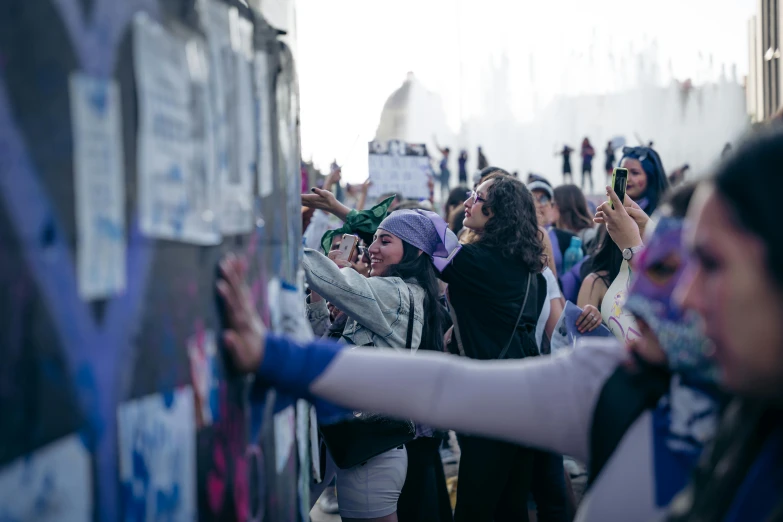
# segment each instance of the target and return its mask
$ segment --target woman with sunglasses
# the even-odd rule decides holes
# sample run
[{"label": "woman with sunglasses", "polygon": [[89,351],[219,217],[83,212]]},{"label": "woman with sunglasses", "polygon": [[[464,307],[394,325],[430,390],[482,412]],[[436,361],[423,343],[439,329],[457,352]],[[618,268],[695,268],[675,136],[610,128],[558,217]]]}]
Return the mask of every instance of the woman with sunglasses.
[{"label": "woman with sunglasses", "polygon": [[670,186],[659,155],[651,146],[644,147],[624,147],[622,157],[618,167],[628,169],[628,177],[626,189],[626,193],[643,210],[650,216],[656,210],[659,200]]},{"label": "woman with sunglasses", "polygon": [[[481,360],[518,359],[537,355],[536,327],[547,297],[547,285],[542,273],[544,267],[542,237],[537,225],[536,211],[532,196],[523,183],[496,167],[487,167],[480,174],[483,181],[464,203],[466,216],[463,225],[471,231],[461,250],[441,274],[441,279],[449,285],[448,293],[454,325],[448,349],[452,353]],[[461,451],[455,521],[527,520],[527,492],[533,487],[548,486],[533,476],[534,462],[549,457],[524,446],[459,433],[458,438]],[[559,484],[555,484],[555,501],[544,507],[564,514],[566,498],[561,456],[556,458]]]},{"label": "woman with sunglasses", "polygon": [[[637,275],[630,293],[629,306],[646,326],[642,337],[625,348],[613,339],[584,339],[576,349],[557,357],[528,358],[499,364],[493,361],[475,361],[434,353],[412,358],[386,350],[345,350],[336,345],[317,342],[302,346],[254,327],[256,311],[244,295],[241,266],[230,258],[221,264],[226,279],[220,286],[228,306],[230,331],[226,335],[227,346],[240,370],[253,371],[283,391],[313,401],[323,419],[340,419],[346,408],[363,408],[416,419],[433,425],[568,454],[590,464],[589,488],[576,519],[582,522],[651,521],[663,513],[673,496],[684,486],[697,459],[714,432],[718,407],[712,384],[716,369],[708,357],[698,315],[682,311],[670,297],[685,268],[680,240],[689,193],[679,193],[650,233],[647,249],[637,257]],[[527,493],[518,489],[504,493],[525,501]],[[620,227],[633,229],[636,225],[626,214]],[[494,520],[511,520],[500,512]]]},{"label": "woman with sunglasses", "polygon": [[[588,311],[592,321],[588,329],[595,329],[603,322],[621,341],[627,342],[639,337],[639,327],[631,313],[624,309],[624,303],[632,273],[631,260],[643,247],[640,235],[615,236],[610,233],[612,225],[611,219],[618,215],[618,210],[608,200],[597,208],[595,219],[598,224],[608,224],[608,228],[600,229],[590,259],[581,267],[585,275],[577,299],[578,306]],[[651,147],[626,148],[619,166],[629,171],[624,212],[631,216],[643,230],[649,216],[657,208],[660,197],[670,187],[659,156]],[[607,187],[607,197],[619,202],[612,187]]]}]

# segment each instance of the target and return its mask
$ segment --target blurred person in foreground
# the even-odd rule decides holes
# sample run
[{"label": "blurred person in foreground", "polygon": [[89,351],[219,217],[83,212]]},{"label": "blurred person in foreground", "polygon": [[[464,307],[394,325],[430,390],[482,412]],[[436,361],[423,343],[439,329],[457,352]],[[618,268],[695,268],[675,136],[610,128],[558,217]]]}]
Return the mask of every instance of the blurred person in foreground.
[{"label": "blurred person in foreground", "polygon": [[783,128],[764,129],[732,152],[720,166],[712,179],[699,188],[689,212],[693,225],[686,236],[690,255],[688,271],[678,292],[684,307],[699,312],[704,318],[705,331],[713,343],[713,357],[720,365],[720,383],[738,397],[728,406],[713,446],[697,471],[690,487],[673,502],[669,522],[690,522],[713,520],[728,522],[777,522],[783,520],[783,361],[783,230],[780,224],[780,195],[783,191],[783,177],[779,174],[783,161]]}]

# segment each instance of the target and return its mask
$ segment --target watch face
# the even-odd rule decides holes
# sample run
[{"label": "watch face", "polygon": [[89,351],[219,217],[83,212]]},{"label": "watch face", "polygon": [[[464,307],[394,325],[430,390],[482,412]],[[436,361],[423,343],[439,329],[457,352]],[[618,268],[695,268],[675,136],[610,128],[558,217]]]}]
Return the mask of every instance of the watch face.
[{"label": "watch face", "polygon": [[630,260],[633,256],[633,251],[630,249],[627,248],[622,251],[622,255],[625,260]]}]

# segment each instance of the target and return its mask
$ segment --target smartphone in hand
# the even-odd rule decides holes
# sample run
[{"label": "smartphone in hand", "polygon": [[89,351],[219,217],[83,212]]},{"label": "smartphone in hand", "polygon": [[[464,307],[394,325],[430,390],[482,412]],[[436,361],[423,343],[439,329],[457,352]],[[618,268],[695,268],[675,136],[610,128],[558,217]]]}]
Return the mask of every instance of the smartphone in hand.
[{"label": "smartphone in hand", "polygon": [[[626,194],[626,189],[628,174],[628,170],[624,168],[614,168],[612,175],[612,181],[611,185],[622,204]],[[613,209],[614,209],[613,203],[610,197],[609,201]]]},{"label": "smartphone in hand", "polygon": [[358,237],[346,233],[342,238],[338,251],[334,256],[335,259],[340,259],[347,262],[352,262],[354,258],[358,241]]}]

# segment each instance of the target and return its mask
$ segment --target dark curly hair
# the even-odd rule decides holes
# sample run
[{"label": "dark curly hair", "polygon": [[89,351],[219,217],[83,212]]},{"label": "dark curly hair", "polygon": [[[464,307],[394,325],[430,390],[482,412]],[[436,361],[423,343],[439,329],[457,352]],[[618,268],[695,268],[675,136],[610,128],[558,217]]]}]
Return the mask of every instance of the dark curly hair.
[{"label": "dark curly hair", "polygon": [[544,252],[541,233],[537,225],[536,211],[532,195],[523,183],[504,170],[496,167],[488,167],[482,171],[482,183],[490,180],[494,180],[488,191],[486,200],[481,209],[485,216],[492,215],[476,243],[501,250],[504,256],[518,259],[524,263],[532,273],[540,273],[544,267]]}]

